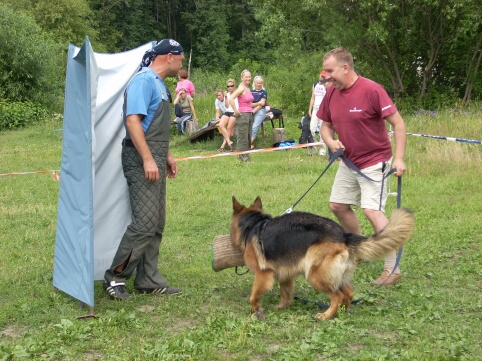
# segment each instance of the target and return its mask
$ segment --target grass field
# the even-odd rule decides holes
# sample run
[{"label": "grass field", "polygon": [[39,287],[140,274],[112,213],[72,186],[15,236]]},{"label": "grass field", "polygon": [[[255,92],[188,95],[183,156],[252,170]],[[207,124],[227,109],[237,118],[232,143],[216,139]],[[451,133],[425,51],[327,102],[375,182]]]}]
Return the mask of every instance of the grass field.
[{"label": "grass field", "polygon": [[[89,313],[88,309],[80,310],[78,301],[61,292],[53,293],[52,279],[59,183],[49,173],[0,176],[0,360],[356,360],[482,360],[482,265],[481,244],[482,198],[481,193],[482,145],[410,136],[408,140],[406,159],[408,170],[403,178],[402,206],[413,209],[416,219],[416,229],[404,252],[401,263],[403,277],[400,283],[377,291],[347,312],[341,311],[333,320],[321,321],[312,318],[320,310],[314,305],[305,305],[295,301],[289,309],[280,312],[274,309],[279,299],[278,285],[261,299],[268,319],[262,323],[252,315],[248,298],[253,275],[237,276],[231,268],[217,273],[212,271],[210,247],[214,236],[227,233],[231,214],[231,196],[235,195],[242,203],[251,203],[259,194],[267,212],[278,216],[300,198],[327,165],[327,159],[317,156],[309,157],[303,149],[254,154],[251,163],[238,163],[234,157],[179,161],[179,178],[168,181],[167,225],[161,250],[160,269],[172,285],[184,289],[180,297],[135,295],[127,302],[113,302],[103,291],[99,282],[95,286],[95,318],[79,320],[75,317]],[[62,134],[60,121],[49,121],[28,128],[0,133],[0,174],[60,169]],[[409,132],[482,140],[482,112],[464,113],[447,110],[436,114],[403,115]],[[328,199],[336,168],[335,164],[295,208],[334,218],[329,210]],[[172,150],[175,158],[214,153],[222,140],[193,145],[185,138],[172,134]],[[370,282],[379,275],[384,264],[380,262],[360,265],[354,279],[355,298],[361,297],[371,290]],[[295,294],[308,300],[328,302],[326,296],[317,294],[302,278],[297,278]],[[299,139],[298,116],[285,117],[287,137]],[[373,233],[370,226],[358,210],[364,235]],[[389,197],[387,215],[396,207],[396,197]],[[273,137],[269,125],[265,143],[257,146],[269,146]],[[391,192],[396,190],[396,180],[391,180]]]}]

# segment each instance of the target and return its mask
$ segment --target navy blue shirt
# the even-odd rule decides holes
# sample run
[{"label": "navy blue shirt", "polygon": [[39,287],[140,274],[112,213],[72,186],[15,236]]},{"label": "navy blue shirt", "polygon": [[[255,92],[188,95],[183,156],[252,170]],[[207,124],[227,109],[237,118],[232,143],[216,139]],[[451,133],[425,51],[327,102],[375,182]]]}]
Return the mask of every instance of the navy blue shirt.
[{"label": "navy blue shirt", "polygon": [[266,99],[266,103],[267,101],[267,93],[265,89],[259,89],[261,90],[252,89],[251,92],[253,96],[253,103],[259,102],[262,98]]}]

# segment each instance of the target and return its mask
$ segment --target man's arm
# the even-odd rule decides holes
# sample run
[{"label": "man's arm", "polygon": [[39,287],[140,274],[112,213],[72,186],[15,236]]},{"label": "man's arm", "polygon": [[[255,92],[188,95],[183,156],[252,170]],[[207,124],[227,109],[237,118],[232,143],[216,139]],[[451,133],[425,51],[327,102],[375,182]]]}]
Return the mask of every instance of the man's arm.
[{"label": "man's arm", "polygon": [[308,114],[311,119],[312,116],[312,111],[314,103],[314,97],[315,99],[314,92],[314,87],[312,87],[312,95],[310,101],[309,110]]},{"label": "man's arm", "polygon": [[334,137],[334,132],[335,134],[334,128],[332,123],[323,121],[320,131],[320,134],[322,138],[326,145],[330,148],[333,153],[337,152],[339,148],[345,148],[341,141],[339,140],[335,140]]},{"label": "man's arm", "polygon": [[394,159],[391,167],[396,169],[395,176],[401,177],[406,170],[404,159],[406,144],[406,127],[404,122],[401,116],[398,111],[390,115],[385,118],[392,127],[394,132],[395,143],[395,152]]},{"label": "man's arm", "polygon": [[156,163],[148,146],[146,141],[144,132],[142,128],[141,122],[143,115],[137,114],[127,116],[126,121],[126,125],[128,129],[131,139],[135,146],[143,161],[143,166],[145,174],[145,179],[151,182],[155,182],[159,180],[159,171]]}]

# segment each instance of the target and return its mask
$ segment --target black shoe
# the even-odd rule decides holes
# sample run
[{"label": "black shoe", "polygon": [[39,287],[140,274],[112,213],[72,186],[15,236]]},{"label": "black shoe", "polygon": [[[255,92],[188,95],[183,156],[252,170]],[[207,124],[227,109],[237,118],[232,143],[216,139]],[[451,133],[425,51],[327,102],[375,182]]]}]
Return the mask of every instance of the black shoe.
[{"label": "black shoe", "polygon": [[157,293],[161,294],[178,295],[182,293],[181,289],[168,286],[167,287],[157,288],[152,289],[148,288],[147,289],[145,288],[137,289],[138,292],[142,294],[146,294]]},{"label": "black shoe", "polygon": [[103,288],[111,297],[111,298],[119,300],[127,300],[130,296],[128,292],[126,291],[125,287],[125,283],[123,283],[112,281],[109,283],[105,281],[103,283]]}]

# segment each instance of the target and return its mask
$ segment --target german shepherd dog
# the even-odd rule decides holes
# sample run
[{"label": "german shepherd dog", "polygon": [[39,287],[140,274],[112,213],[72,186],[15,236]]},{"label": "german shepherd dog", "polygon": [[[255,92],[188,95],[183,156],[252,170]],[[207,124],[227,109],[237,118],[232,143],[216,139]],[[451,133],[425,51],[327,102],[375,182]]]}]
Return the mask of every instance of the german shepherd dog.
[{"label": "german shepherd dog", "polygon": [[305,212],[295,212],[273,217],[263,212],[261,199],[257,197],[253,204],[247,207],[239,203],[233,195],[233,215],[230,230],[230,234],[234,247],[244,254],[245,265],[255,274],[250,298],[250,302],[257,318],[261,320],[265,318],[260,302],[261,295],[272,287],[276,279],[280,284],[280,302],[276,309],[284,309],[292,303],[295,277],[303,273],[308,281],[317,291],[327,294],[331,302],[330,306],[326,312],[317,314],[315,318],[327,320],[333,317],[341,304],[348,310],[353,297],[351,283],[357,264],[361,262],[372,261],[385,257],[388,253],[399,248],[407,241],[414,227],[414,219],[410,210],[400,209],[393,211],[390,223],[381,231],[369,237],[361,236],[345,232],[340,225],[333,220]]}]

